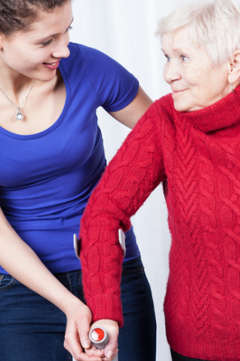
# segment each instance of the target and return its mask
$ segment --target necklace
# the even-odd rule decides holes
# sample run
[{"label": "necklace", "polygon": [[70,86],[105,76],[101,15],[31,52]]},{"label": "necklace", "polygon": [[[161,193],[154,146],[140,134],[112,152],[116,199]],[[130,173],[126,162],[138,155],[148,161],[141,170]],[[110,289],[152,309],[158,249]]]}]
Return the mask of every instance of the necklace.
[{"label": "necklace", "polygon": [[24,120],[25,116],[23,110],[24,107],[26,103],[28,96],[29,96],[33,86],[32,83],[31,83],[24,97],[22,105],[19,104],[19,105],[10,99],[8,95],[4,92],[2,88],[0,88],[1,93],[5,96],[8,101],[16,108],[16,116],[15,114],[16,120]]}]

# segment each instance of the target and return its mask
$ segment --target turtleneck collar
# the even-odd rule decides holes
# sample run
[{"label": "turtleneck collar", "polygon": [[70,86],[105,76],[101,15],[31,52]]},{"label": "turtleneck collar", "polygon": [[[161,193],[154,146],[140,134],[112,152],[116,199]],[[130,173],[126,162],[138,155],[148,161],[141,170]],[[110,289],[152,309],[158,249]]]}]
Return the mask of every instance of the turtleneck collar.
[{"label": "turtleneck collar", "polygon": [[191,122],[194,127],[206,133],[214,131],[221,129],[227,128],[240,122],[240,84],[232,92],[215,103],[205,108],[198,110],[190,112],[180,112],[176,111],[179,117],[186,119]]}]

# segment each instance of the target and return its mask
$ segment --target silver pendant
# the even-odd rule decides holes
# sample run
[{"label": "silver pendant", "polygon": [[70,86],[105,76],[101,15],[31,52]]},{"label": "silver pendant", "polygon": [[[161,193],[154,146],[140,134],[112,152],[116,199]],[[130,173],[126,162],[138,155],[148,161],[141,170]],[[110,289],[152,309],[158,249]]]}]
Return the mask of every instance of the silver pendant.
[{"label": "silver pendant", "polygon": [[21,121],[22,120],[24,119],[24,115],[20,110],[19,108],[16,114],[16,119]]}]

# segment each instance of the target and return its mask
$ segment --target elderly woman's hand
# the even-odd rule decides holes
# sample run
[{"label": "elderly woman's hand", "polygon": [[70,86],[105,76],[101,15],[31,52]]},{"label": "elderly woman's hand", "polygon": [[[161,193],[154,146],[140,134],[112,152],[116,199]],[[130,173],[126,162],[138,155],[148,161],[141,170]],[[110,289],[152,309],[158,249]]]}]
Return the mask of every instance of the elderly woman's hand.
[{"label": "elderly woman's hand", "polygon": [[101,350],[97,350],[93,347],[92,347],[88,336],[92,317],[89,308],[79,300],[75,299],[74,302],[69,303],[69,306],[65,312],[67,320],[67,324],[66,328],[65,337],[64,347],[68,350],[76,361],[102,361],[105,353]]},{"label": "elderly woman's hand", "polygon": [[107,344],[103,350],[104,357],[103,360],[105,361],[109,361],[113,360],[116,355],[118,351],[118,341],[119,327],[117,322],[109,319],[102,319],[97,321],[92,324],[91,329],[96,328],[102,328],[107,332],[109,339],[108,343]]}]

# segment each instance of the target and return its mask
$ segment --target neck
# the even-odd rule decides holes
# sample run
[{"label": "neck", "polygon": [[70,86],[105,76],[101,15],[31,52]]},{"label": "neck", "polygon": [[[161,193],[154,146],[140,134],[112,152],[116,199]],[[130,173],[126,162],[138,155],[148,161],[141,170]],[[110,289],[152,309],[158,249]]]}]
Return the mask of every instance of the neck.
[{"label": "neck", "polygon": [[210,132],[214,132],[220,130],[232,127],[240,123],[240,109],[239,105],[240,101],[240,86],[237,86],[233,91],[215,103],[206,107],[202,109],[189,112],[178,112],[180,119],[183,118],[188,119],[194,127],[206,133]]},{"label": "neck", "polygon": [[58,83],[59,75],[57,74],[55,78],[50,81],[44,81],[33,79],[23,75],[12,69],[3,64],[2,60],[0,58],[0,87],[11,99],[17,103],[19,103],[19,100],[29,87],[34,86],[34,89],[45,89],[50,92],[55,89]]},{"label": "neck", "polygon": [[20,92],[21,94],[22,90],[29,86],[32,81],[32,79],[28,78],[25,76],[6,66],[0,59],[0,86],[3,90],[7,92],[9,96],[14,97],[12,98],[17,98]]}]

